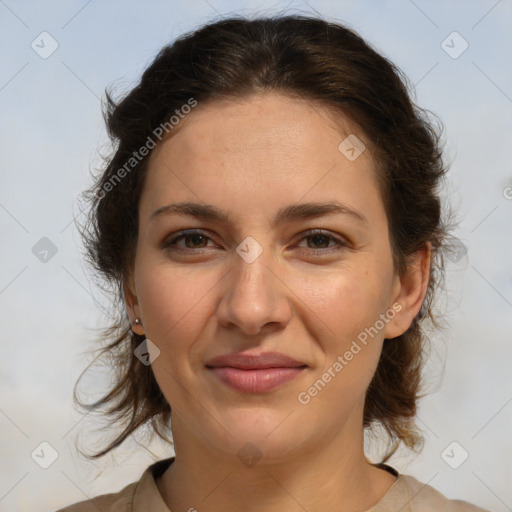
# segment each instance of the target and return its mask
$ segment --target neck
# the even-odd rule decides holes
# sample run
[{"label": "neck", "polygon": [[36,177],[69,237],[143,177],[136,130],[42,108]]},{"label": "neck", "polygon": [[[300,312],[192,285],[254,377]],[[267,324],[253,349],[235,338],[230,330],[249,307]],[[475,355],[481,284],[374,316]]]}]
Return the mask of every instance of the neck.
[{"label": "neck", "polygon": [[364,512],[376,504],[386,493],[395,481],[395,476],[370,464],[364,456],[363,435],[346,436],[343,432],[326,442],[324,446],[309,446],[303,450],[298,450],[284,461],[263,463],[263,458],[252,467],[244,466],[237,457],[214,451],[210,446],[199,445],[193,438],[180,436],[183,430],[178,418],[174,418],[173,433],[176,449],[176,460],[157,481],[157,485],[168,508],[174,512],[188,511],[213,512],[220,510],[227,512],[243,510],[249,512],[280,512],[284,510],[291,512],[342,510],[346,512]]}]

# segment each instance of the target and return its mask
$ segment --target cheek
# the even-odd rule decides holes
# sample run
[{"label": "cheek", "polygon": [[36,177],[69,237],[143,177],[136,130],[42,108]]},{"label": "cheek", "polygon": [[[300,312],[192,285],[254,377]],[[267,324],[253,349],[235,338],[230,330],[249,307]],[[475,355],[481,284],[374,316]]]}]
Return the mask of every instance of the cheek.
[{"label": "cheek", "polygon": [[[315,337],[323,352],[321,365],[316,369],[309,384],[310,388],[302,390],[315,399],[311,402],[318,414],[322,414],[324,408],[336,404],[337,415],[346,416],[357,404],[361,402],[375,372],[381,353],[383,336],[381,331],[376,333],[372,329],[382,312],[383,292],[379,287],[379,280],[372,278],[370,272],[359,273],[354,271],[328,280],[324,286],[317,286],[314,293],[310,295],[308,306],[317,313],[315,322],[318,329]],[[319,334],[322,329],[321,324],[329,326],[330,333],[327,337]]]},{"label": "cheek", "polygon": [[183,268],[177,269],[164,264],[140,266],[138,276],[139,284],[137,288],[141,309],[141,313],[144,319],[146,336],[156,343],[161,350],[170,352],[184,347],[198,336],[207,315],[206,308],[211,307],[208,295],[215,292],[215,286],[219,279],[216,274],[207,271],[199,272]]},{"label": "cheek", "polygon": [[[329,382],[320,402],[332,400],[337,403],[343,395],[343,408],[350,409],[364,394],[375,372],[380,357],[384,330],[375,328],[376,323],[386,308],[386,290],[382,278],[383,270],[372,264],[345,267],[327,276],[325,280],[316,280],[303,302],[315,313],[315,337],[323,352],[322,363],[317,374],[323,382]],[[329,327],[329,332],[322,328],[323,323]]]},{"label": "cheek", "polygon": [[386,292],[383,286],[382,279],[378,277],[381,273],[376,267],[366,264],[361,265],[349,265],[326,274],[319,280],[317,275],[315,280],[306,280],[301,286],[297,282],[297,288],[302,290],[302,298],[307,307],[312,311],[328,326],[331,333],[339,343],[346,343],[349,337],[356,336],[361,331],[375,323],[386,304]]}]

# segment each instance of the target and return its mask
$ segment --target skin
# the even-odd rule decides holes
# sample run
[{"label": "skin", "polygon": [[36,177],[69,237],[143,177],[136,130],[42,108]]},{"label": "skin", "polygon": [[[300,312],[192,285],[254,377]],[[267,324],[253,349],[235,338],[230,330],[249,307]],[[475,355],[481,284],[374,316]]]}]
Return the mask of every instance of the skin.
[{"label": "skin", "polygon": [[[139,233],[135,261],[125,293],[127,310],[135,332],[146,335],[161,351],[151,366],[157,381],[171,407],[176,460],[157,482],[158,489],[172,512],[189,511],[303,511],[338,510],[363,512],[376,504],[396,481],[393,475],[372,465],[364,455],[362,419],[365,393],[374,374],[385,338],[393,339],[406,331],[421,307],[427,289],[430,249],[419,251],[403,277],[394,273],[385,211],[372,166],[369,141],[357,126],[320,105],[276,93],[265,93],[234,102],[199,104],[151,154],[147,177],[139,206]],[[308,366],[297,378],[272,391],[259,394],[242,393],[227,387],[204,366],[213,356],[242,351],[249,353],[279,351]],[[396,303],[401,309],[306,406],[298,402],[298,393],[308,390],[366,328],[371,326]],[[272,225],[271,219],[279,209],[290,204],[336,200],[364,214],[368,223],[359,223],[349,215],[335,214]],[[230,225],[182,215],[149,215],[158,208],[181,200],[213,205],[234,216]],[[355,133],[368,148],[352,162],[337,147],[349,133]],[[260,256],[249,264],[235,250],[250,235],[263,248]],[[243,464],[237,454],[250,441],[262,456],[252,468]],[[208,237],[182,239],[165,249],[160,245],[173,240],[186,229],[199,229]],[[319,239],[306,233],[312,229],[323,229],[328,235]],[[328,251],[337,244],[329,235],[349,245],[336,252]],[[138,316],[143,325],[133,325]],[[181,254],[176,247],[189,250]]]}]

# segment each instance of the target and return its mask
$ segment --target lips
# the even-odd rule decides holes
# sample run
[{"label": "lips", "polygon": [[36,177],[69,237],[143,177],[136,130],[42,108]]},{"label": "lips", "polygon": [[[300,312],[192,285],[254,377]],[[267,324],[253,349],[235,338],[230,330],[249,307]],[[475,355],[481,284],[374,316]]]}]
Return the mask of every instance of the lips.
[{"label": "lips", "polygon": [[209,360],[205,365],[211,367],[228,367],[237,368],[245,370],[271,368],[293,368],[307,366],[303,363],[295,360],[283,354],[275,352],[268,352],[257,354],[246,354],[242,353],[221,355]]},{"label": "lips", "polygon": [[272,390],[292,380],[305,370],[307,365],[283,354],[274,352],[256,354],[245,354],[241,353],[218,356],[208,361],[205,366],[224,384],[240,392],[251,393],[259,393]]}]

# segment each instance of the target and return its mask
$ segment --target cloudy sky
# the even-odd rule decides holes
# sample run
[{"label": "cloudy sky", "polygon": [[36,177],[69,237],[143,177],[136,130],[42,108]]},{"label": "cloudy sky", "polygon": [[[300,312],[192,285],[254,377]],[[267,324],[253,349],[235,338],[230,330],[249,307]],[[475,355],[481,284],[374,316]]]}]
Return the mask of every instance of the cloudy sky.
[{"label": "cloudy sky", "polygon": [[[218,0],[162,1],[42,1],[0,0],[0,120],[1,150],[0,225],[3,243],[0,259],[0,306],[2,322],[0,390],[0,511],[49,511],[100,493],[116,491],[136,479],[153,460],[171,455],[170,448],[158,443],[151,445],[154,456],[131,440],[113,455],[92,464],[79,456],[74,443],[87,447],[100,438],[90,432],[102,424],[74,410],[71,389],[89,360],[86,351],[94,348],[94,329],[102,325],[101,298],[87,272],[73,218],[81,215],[76,198],[89,183],[89,171],[100,164],[98,151],[106,142],[101,113],[101,99],[107,86],[130,87],[162,46],[192,28],[227,14],[271,14],[285,8],[288,13],[315,13],[348,24],[375,45],[407,74],[416,88],[416,101],[442,118],[451,169],[445,195],[462,219],[457,234],[468,250],[449,262],[443,308],[450,328],[433,336],[433,355],[426,372],[430,395],[422,401],[418,419],[426,437],[425,447],[419,458],[401,452],[389,463],[454,498],[459,497],[498,512],[512,509],[511,471],[512,382],[510,363],[512,352],[512,166],[509,159],[512,142],[512,30],[512,3],[508,0],[453,2],[414,0],[387,1],[243,2]],[[101,390],[100,374],[86,381]]]}]

